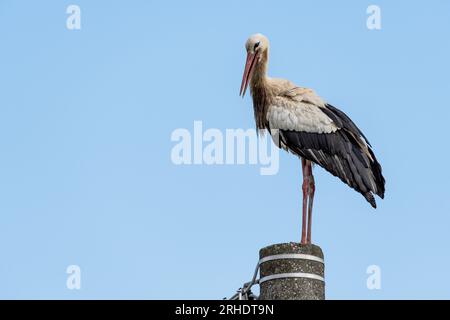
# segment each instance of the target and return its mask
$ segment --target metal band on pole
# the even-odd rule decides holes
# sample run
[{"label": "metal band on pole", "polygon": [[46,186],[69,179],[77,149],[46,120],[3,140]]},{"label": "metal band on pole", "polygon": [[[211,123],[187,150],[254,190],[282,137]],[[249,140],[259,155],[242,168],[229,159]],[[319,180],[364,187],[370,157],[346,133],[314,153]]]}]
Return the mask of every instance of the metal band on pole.
[{"label": "metal band on pole", "polygon": [[278,274],[275,274],[264,277],[258,280],[260,284],[267,281],[275,279],[290,278],[305,278],[318,280],[324,282],[326,282],[324,278],[318,275],[309,273],[282,273]]},{"label": "metal band on pole", "polygon": [[314,261],[319,262],[323,264],[324,260],[321,258],[313,255],[305,254],[276,254],[278,255],[273,255],[264,257],[259,260],[259,264],[261,264],[268,261],[284,259],[298,259]]}]

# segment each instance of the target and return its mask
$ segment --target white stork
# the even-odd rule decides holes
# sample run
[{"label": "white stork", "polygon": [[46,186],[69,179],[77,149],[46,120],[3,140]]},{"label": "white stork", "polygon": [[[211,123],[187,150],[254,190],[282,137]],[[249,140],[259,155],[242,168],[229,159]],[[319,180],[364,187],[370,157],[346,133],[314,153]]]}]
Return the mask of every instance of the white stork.
[{"label": "white stork", "polygon": [[269,41],[263,34],[255,34],[248,39],[245,45],[247,53],[247,57],[240,91],[240,95],[244,96],[249,82],[252,97],[256,126],[258,130],[268,130],[277,146],[293,153],[301,158],[303,178],[302,233],[301,244],[311,244],[311,223],[315,186],[312,168],[312,163],[319,165],[333,175],[338,177],[353,189],[362,194],[371,205],[376,208],[374,193],[383,199],[385,190],[385,181],[382,175],[382,169],[375,156],[368,141],[360,130],[345,113],[327,103],[312,90],[297,86],[288,80],[267,77],[267,70],[269,51]]}]

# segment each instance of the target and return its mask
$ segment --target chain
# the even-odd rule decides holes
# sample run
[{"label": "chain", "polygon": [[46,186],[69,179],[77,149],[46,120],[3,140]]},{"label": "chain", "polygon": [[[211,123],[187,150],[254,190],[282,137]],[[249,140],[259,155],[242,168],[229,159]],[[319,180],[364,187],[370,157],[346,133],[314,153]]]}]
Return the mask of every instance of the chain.
[{"label": "chain", "polygon": [[254,285],[259,284],[259,279],[257,279],[260,264],[258,260],[258,262],[255,269],[252,280],[243,284],[242,288],[238,289],[236,294],[235,294],[228,300],[257,300],[258,296],[254,295],[251,289]]}]

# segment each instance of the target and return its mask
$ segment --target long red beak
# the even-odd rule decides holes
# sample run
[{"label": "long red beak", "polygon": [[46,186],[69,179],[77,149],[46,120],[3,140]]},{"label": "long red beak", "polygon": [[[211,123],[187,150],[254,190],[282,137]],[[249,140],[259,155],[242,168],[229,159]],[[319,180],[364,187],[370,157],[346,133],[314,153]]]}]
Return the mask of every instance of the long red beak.
[{"label": "long red beak", "polygon": [[254,67],[256,63],[256,59],[257,55],[249,52],[247,55],[247,57],[244,72],[241,85],[240,91],[240,95],[244,98],[245,93],[254,69]]}]

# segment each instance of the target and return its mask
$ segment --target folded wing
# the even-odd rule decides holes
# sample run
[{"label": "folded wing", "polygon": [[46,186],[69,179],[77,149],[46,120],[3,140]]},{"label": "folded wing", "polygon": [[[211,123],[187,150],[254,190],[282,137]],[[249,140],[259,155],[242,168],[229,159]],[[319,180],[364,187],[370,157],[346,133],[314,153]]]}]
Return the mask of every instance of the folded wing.
[{"label": "folded wing", "polygon": [[319,100],[314,96],[310,97],[304,94],[296,94],[290,90],[288,94],[278,96],[268,110],[267,117],[270,131],[279,147],[283,147],[299,156],[309,160],[322,167],[332,174],[363,195],[372,206],[376,208],[376,204],[373,193],[383,198],[385,189],[385,181],[382,175],[382,170],[365,136],[349,117],[340,110]]}]

